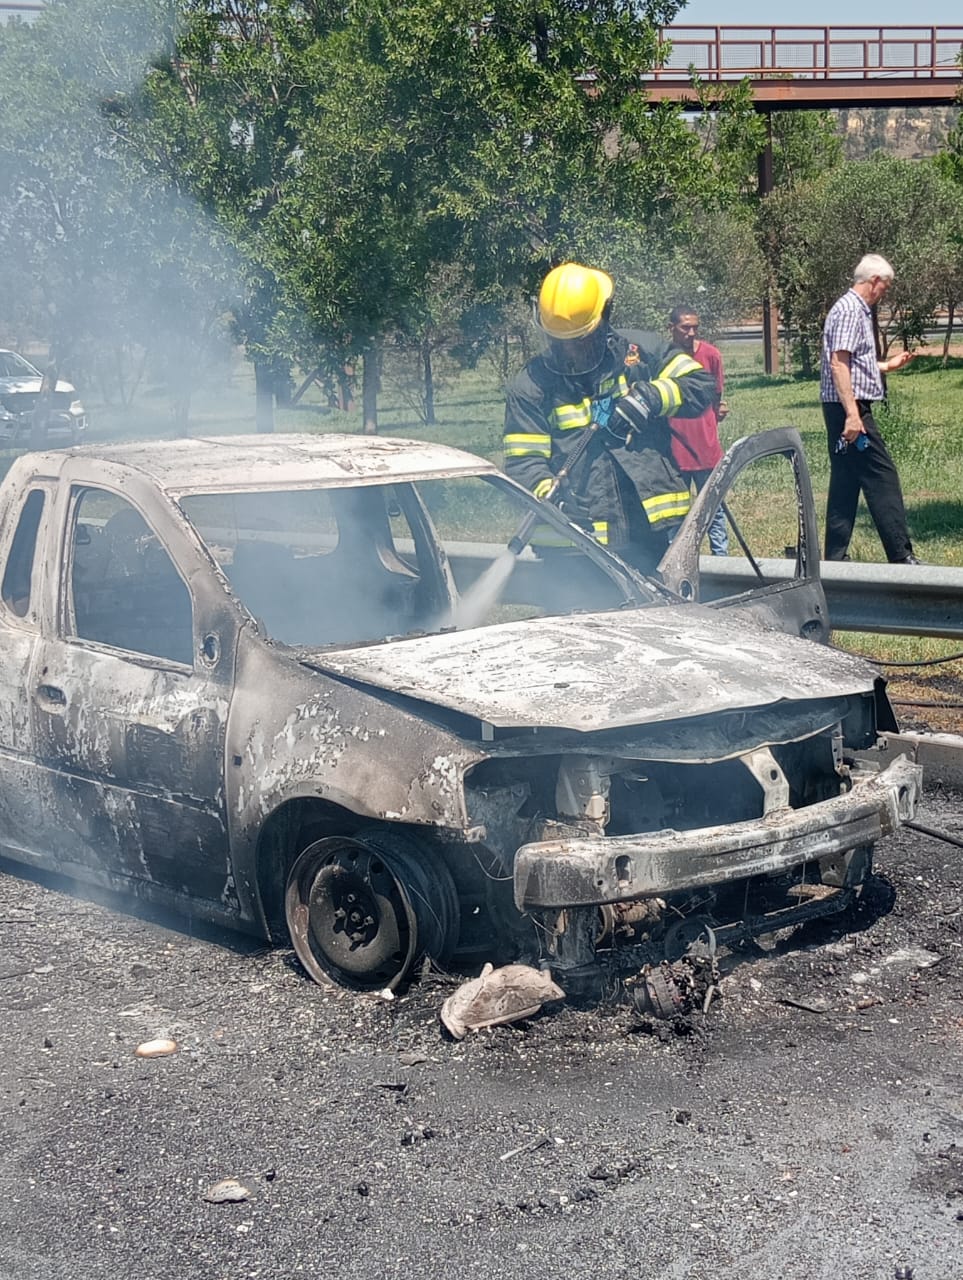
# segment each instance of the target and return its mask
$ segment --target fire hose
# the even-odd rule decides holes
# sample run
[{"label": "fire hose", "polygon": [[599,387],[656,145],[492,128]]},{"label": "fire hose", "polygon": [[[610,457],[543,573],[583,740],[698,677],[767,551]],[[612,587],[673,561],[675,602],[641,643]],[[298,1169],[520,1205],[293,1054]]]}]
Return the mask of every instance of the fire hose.
[{"label": "fire hose", "polygon": [[[540,510],[536,507],[525,516],[503,552],[493,561],[455,606],[450,621],[459,629],[477,626],[489,608],[500,596],[513,571],[515,562],[528,543],[536,526],[543,518]],[[549,488],[542,497],[543,502],[552,501],[561,490],[573,468],[586,453],[599,428],[607,424],[610,417],[612,400],[608,397],[597,405],[591,421],[573,447],[562,467],[555,475]]]},{"label": "fire hose", "polygon": [[[585,429],[567,457],[564,464],[555,475],[549,488],[541,497],[542,502],[554,502],[568,479],[572,470],[586,454],[598,430],[607,425],[612,411],[611,397],[607,397],[605,401],[598,402],[590,424]],[[527,514],[516,532],[507,544],[507,550],[517,557],[528,544],[535,527],[542,517],[536,509]]]}]

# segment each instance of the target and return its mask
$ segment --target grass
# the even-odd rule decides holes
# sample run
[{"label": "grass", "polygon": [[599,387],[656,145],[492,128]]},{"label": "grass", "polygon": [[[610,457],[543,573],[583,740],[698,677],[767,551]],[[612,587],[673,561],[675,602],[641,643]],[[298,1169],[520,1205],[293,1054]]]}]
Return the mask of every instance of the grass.
[{"label": "grass", "polygon": [[[889,378],[889,403],[877,417],[901,476],[914,546],[921,559],[934,564],[963,565],[963,451],[960,447],[959,424],[963,418],[963,359],[952,359],[945,371],[935,357],[920,357],[905,371]],[[722,425],[723,442],[773,426],[794,425],[802,435],[820,519],[825,510],[829,465],[817,380],[783,376],[768,378],[761,374],[762,356],[755,344],[732,344],[723,350],[727,372],[727,398],[732,412]],[[877,561],[883,558],[879,540],[865,507],[861,505],[851,549],[853,560]]]},{"label": "grass", "polygon": [[[906,369],[888,379],[889,404],[876,417],[901,476],[913,544],[919,557],[928,563],[963,566],[963,455],[959,426],[963,418],[963,359],[953,357],[944,370],[938,357],[920,356]],[[735,343],[723,346],[730,414],[722,425],[723,444],[771,426],[790,425],[800,430],[811,475],[821,531],[828,487],[829,461],[817,380],[785,376],[768,378],[762,371],[762,352],[756,344]],[[834,643],[883,662],[929,662],[960,651],[960,643],[932,638],[836,632]],[[963,679],[963,662],[956,661],[922,671],[885,669],[894,696],[940,700],[939,682],[946,678]],[[861,503],[851,549],[853,560],[868,562],[883,560],[882,548],[865,506]],[[938,727],[961,730],[961,713],[956,709]]]},{"label": "grass", "polygon": [[[963,565],[963,462],[959,426],[963,419],[963,359],[953,357],[945,370],[936,356],[920,356],[905,370],[889,378],[890,402],[878,419],[901,475],[914,545],[920,558],[932,564]],[[494,366],[484,365],[462,373],[440,364],[436,400],[437,423],[429,427],[421,421],[405,368],[389,362],[379,403],[379,432],[453,445],[500,463],[504,391]],[[793,425],[802,435],[821,525],[825,507],[829,467],[817,380],[784,375],[770,377],[764,374],[761,343],[722,343],[730,414],[721,427],[723,444],[774,426]],[[250,365],[239,358],[231,373],[195,397],[191,413],[190,434],[246,434],[254,431],[253,377]],[[91,442],[127,439],[171,439],[178,434],[164,389],[148,387],[129,410],[89,401]],[[953,643],[936,639],[836,633],[836,643],[881,660],[907,662],[939,658],[960,648]],[[277,411],[277,431],[359,433],[362,428],[360,406],[347,413],[328,408],[313,387],[298,408]],[[880,561],[883,554],[874,528],[862,504],[850,552],[856,561]],[[766,521],[778,522],[785,516],[776,500],[759,504],[750,533],[780,546],[781,532],[775,527],[767,538]],[[932,670],[963,679],[963,662]]]}]

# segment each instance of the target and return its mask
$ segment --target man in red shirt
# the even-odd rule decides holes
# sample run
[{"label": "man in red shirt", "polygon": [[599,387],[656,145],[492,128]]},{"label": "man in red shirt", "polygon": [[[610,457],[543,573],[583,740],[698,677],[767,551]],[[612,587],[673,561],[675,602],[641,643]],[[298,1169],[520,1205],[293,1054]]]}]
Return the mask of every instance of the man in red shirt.
[{"label": "man in red shirt", "polygon": [[[670,420],[672,454],[678,468],[698,493],[702,489],[713,469],[723,455],[718,433],[718,424],[729,412],[723,396],[724,378],[721,353],[715,346],[698,338],[699,316],[690,306],[678,306],[671,312],[669,328],[673,343],[694,357],[715,380],[716,396],[713,402],[699,417]],[[725,518],[720,508],[711,522],[708,533],[712,555],[728,555],[728,539]]]}]

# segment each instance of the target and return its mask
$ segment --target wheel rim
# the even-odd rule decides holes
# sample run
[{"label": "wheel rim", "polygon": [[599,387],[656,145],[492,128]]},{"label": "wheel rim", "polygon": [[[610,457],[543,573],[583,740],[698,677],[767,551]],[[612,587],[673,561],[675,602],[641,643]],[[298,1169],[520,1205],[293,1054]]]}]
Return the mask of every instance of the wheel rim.
[{"label": "wheel rim", "polygon": [[358,831],[355,838],[376,851],[383,857],[404,889],[417,918],[419,955],[428,955],[444,963],[454,951],[458,936],[460,915],[458,895],[449,869],[433,845],[406,832],[382,825],[374,825]]},{"label": "wheel rim", "polygon": [[297,859],[290,874],[286,896],[286,919],[297,956],[312,977],[321,984],[335,983],[361,990],[392,989],[403,979],[418,953],[419,934],[417,917],[404,884],[379,850],[351,838],[328,838],[311,845]]}]

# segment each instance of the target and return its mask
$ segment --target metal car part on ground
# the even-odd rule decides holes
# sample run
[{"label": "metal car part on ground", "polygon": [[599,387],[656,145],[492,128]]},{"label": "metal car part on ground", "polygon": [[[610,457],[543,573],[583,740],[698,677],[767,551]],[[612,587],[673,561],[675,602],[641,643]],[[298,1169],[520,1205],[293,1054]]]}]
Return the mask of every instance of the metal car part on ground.
[{"label": "metal car part on ground", "polygon": [[[643,577],[483,460],[447,447],[395,439],[324,436],[195,439],[25,455],[4,480],[0,545],[0,846],[12,858],[292,945],[311,977],[362,991],[397,987],[429,958],[444,968],[519,961],[546,968],[570,997],[597,998],[625,978],[693,953],[709,935],[724,946],[848,906],[871,872],[873,844],[913,816],[921,770],[903,759],[882,769],[872,755],[879,731],[896,727],[881,684],[869,664],[814,642],[828,637],[811,492],[798,434],[784,428],[738,442],[723,461],[661,564]],[[737,522],[739,487],[756,464],[788,474],[795,576],[704,605],[697,603],[699,550],[720,502]],[[546,537],[513,558],[501,590],[470,629],[457,629],[462,605],[533,511]],[[739,529],[747,560],[759,563]]]}]

